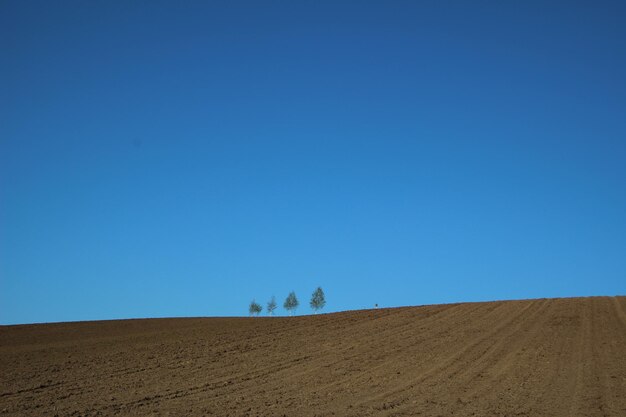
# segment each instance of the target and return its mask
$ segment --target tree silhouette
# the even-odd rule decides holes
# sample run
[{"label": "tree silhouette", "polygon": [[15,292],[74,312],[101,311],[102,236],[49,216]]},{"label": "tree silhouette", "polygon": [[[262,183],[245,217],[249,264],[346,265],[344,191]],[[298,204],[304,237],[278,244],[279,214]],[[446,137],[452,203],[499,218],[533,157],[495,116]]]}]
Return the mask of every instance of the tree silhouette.
[{"label": "tree silhouette", "polygon": [[318,287],[314,292],[311,299],[310,304],[311,308],[316,312],[324,307],[326,303],[324,293],[321,287]]},{"label": "tree silhouette", "polygon": [[273,295],[271,299],[267,304],[267,311],[269,315],[273,315],[274,314],[274,310],[277,308],[277,304]]},{"label": "tree silhouette", "polygon": [[285,301],[284,304],[284,308],[287,310],[293,315],[294,311],[298,307],[299,303],[296,296],[295,292],[292,291],[288,296]]},{"label": "tree silhouette", "polygon": [[253,299],[249,306],[249,312],[251,316],[253,315],[257,315],[262,311],[262,307],[254,300]]}]

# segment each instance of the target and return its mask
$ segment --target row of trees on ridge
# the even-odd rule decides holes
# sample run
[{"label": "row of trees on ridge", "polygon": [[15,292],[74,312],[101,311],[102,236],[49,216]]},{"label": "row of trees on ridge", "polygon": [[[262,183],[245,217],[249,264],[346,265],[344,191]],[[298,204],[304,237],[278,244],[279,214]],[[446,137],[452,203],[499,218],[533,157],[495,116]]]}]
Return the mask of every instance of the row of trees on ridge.
[{"label": "row of trees on ridge", "polygon": [[[311,308],[316,312],[324,307],[326,303],[324,292],[320,286],[313,293],[310,302]],[[293,315],[299,304],[297,297],[294,291],[291,291],[283,303],[284,308]],[[250,315],[259,315],[263,309],[262,306],[253,299],[249,306],[249,311]],[[269,315],[273,315],[277,307],[276,298],[273,296],[267,304],[266,310]]]}]

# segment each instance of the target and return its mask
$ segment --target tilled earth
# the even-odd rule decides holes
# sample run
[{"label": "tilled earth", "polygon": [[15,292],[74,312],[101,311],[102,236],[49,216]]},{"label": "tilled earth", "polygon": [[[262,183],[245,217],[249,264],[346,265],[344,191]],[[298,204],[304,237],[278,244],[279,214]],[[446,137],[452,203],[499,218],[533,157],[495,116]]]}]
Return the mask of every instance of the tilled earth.
[{"label": "tilled earth", "polygon": [[0,416],[94,416],[99,415],[256,416],[626,416],[626,297],[595,297],[456,304],[356,311],[312,316],[281,318],[204,318],[131,320],[10,326],[0,326]]}]

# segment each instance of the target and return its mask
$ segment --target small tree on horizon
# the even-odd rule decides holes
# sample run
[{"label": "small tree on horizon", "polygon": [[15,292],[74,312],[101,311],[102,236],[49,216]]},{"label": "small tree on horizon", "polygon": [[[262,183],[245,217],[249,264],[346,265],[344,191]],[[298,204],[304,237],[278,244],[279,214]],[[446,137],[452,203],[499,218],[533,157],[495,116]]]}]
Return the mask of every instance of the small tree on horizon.
[{"label": "small tree on horizon", "polygon": [[249,312],[251,316],[256,315],[258,315],[262,310],[262,308],[260,304],[256,303],[257,302],[253,299],[249,307]]},{"label": "small tree on horizon", "polygon": [[277,304],[274,296],[273,295],[271,299],[267,304],[267,311],[269,315],[273,315],[274,314],[274,310],[277,308]]},{"label": "small tree on horizon", "polygon": [[290,292],[284,303],[284,308],[289,311],[292,315],[296,308],[298,307],[299,303],[296,296],[295,292],[291,291],[293,292]]},{"label": "small tree on horizon", "polygon": [[316,314],[318,310],[323,308],[326,304],[325,297],[324,293],[321,287],[318,287],[314,292],[311,299],[310,304],[311,308],[313,309]]}]

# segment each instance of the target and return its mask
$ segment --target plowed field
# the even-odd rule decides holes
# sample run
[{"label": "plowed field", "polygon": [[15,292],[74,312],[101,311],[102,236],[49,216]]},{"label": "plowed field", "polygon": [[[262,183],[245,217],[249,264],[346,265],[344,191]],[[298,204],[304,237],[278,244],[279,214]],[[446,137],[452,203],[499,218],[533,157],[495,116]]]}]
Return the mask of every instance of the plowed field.
[{"label": "plowed field", "polygon": [[287,318],[206,318],[134,320],[10,326],[0,326],[0,415],[25,416],[160,415],[265,416],[626,416],[626,297],[595,297],[456,304],[370,310]]}]

